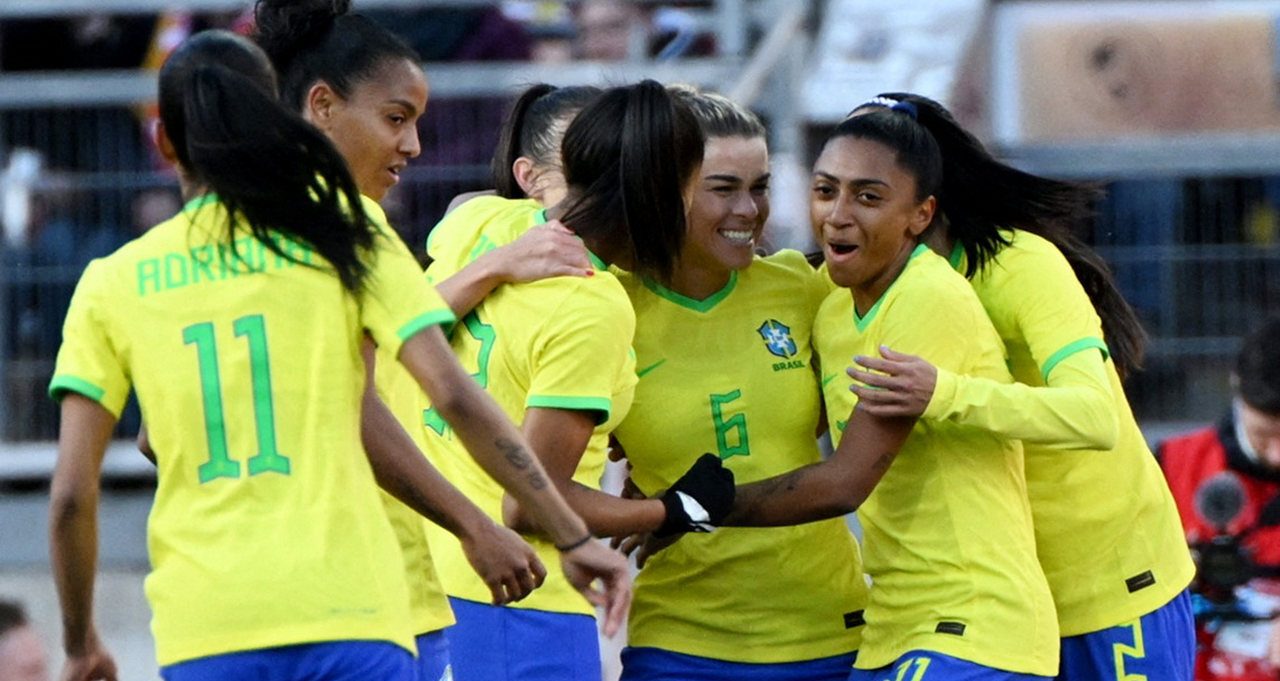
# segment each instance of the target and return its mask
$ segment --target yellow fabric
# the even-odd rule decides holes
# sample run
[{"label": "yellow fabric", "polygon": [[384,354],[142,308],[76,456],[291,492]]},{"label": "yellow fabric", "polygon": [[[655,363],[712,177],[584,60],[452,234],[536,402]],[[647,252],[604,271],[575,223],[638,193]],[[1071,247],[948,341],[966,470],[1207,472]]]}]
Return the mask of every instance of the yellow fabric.
[{"label": "yellow fabric", "polygon": [[[452,624],[455,620],[434,565],[427,535],[428,520],[381,489],[380,496],[402,552],[406,579],[409,590],[409,609],[414,634],[421,634],[440,630]],[[425,451],[427,445],[421,422],[421,388],[413,377],[386,348],[378,347],[375,365],[375,386],[380,397],[414,441],[420,451]],[[379,205],[367,197],[362,197],[365,212],[380,224],[386,225],[385,214]]]},{"label": "yellow fabric", "polygon": [[927,419],[948,420],[993,431],[1009,437],[1055,449],[1097,449],[1114,447],[1117,440],[1117,427],[1113,396],[1104,358],[1099,352],[1075,352],[1066,357],[1053,369],[1053,387],[1049,390],[1022,383],[1007,384],[983,378],[960,375],[939,369],[934,394],[923,416]]},{"label": "yellow fabric", "polygon": [[[1053,388],[1095,382],[1089,393],[1093,400],[1105,391],[1109,398],[1102,419],[1118,423],[1114,447],[1105,450],[1065,451],[1048,447],[1045,443],[1080,444],[1087,427],[1074,425],[1099,412],[1095,406],[1077,405],[1074,419],[1062,401],[1055,405],[1053,391],[1026,389],[1046,386],[1042,370],[1066,348],[1083,339],[1102,339],[1102,326],[1089,299],[1063,255],[1047,240],[1024,231],[1007,232],[1012,240],[971,283],[1007,348],[1012,374],[1022,386],[1002,386],[1003,390],[974,395],[957,388],[951,404],[967,406],[954,412],[982,416],[985,428],[1009,434],[1040,424],[1040,435],[1026,438],[1026,473],[1036,530],[1039,559],[1053,591],[1063,637],[1084,634],[1129,622],[1164,605],[1189,585],[1194,572],[1172,496],[1132,414],[1113,362],[1104,360],[1105,384],[1098,386],[1096,369],[1080,369],[1081,363],[1097,365],[1103,356],[1089,348],[1060,361],[1050,371],[1048,385]],[[1131,593],[1125,581],[1150,571],[1155,583]],[[929,405],[932,411],[950,414],[954,407]],[[1015,398],[1018,410],[1005,407]]]},{"label": "yellow fabric", "polygon": [[[887,665],[910,650],[930,650],[998,669],[1049,676],[1057,675],[1059,640],[1051,596],[1037,561],[1020,444],[970,426],[919,420],[887,474],[858,512],[864,527],[864,563],[872,584],[857,668],[871,669]],[[875,355],[880,345],[921,356],[953,372],[1009,382],[1000,341],[973,293],[943,259],[921,246],[882,298],[861,320],[855,315],[851,292],[839,288],[823,302],[814,328],[815,346],[830,367],[824,370],[824,397],[837,442],[857,400],[843,367],[853,355]],[[964,626],[963,635],[936,631],[945,622]]]},{"label": "yellow fabric", "polygon": [[[158,488],[149,519],[148,541],[152,570],[144,585],[152,610],[158,661],[162,665],[222,653],[308,642],[350,639],[384,640],[415,649],[406,606],[408,597],[395,538],[378,499],[377,487],[359,438],[364,369],[358,346],[366,330],[390,351],[427,325],[451,322],[453,316],[436,293],[423,283],[418,267],[399,238],[384,230],[369,261],[371,275],[359,300],[344,291],[333,273],[280,259],[246,234],[236,241],[247,262],[236,261],[223,246],[226,217],[220,205],[207,196],[107,258],[92,262],[76,288],[50,392],[58,397],[68,390],[87,395],[118,416],[131,387],[135,388],[158,460]],[[287,248],[319,265],[320,258],[296,243]],[[259,468],[287,459],[287,473]]]},{"label": "yellow fabric", "polygon": [[[614,434],[628,454],[633,481],[649,496],[671,486],[703,452],[719,453],[740,484],[771,477],[820,460],[815,438],[820,408],[819,389],[811,361],[810,336],[812,321],[827,288],[798,251],[783,251],[756,261],[708,301],[693,301],[630,276],[623,279],[637,314],[636,353],[640,378],[631,412]],[[858,547],[842,518],[785,528],[721,528],[710,534],[690,534],[650,559],[638,576],[629,624],[629,644],[748,664],[792,662],[845,654],[858,648],[861,626],[846,627],[846,615],[865,609],[867,595]]]},{"label": "yellow fabric", "polygon": [[[576,482],[598,489],[605,462],[609,434],[629,409],[636,380],[634,357],[630,348],[636,320],[621,285],[613,274],[599,269],[592,277],[560,277],[500,287],[458,323],[450,340],[462,364],[516,424],[521,424],[528,407],[549,407],[593,412],[599,423],[573,477]],[[428,409],[423,416],[427,428],[429,458],[457,487],[491,517],[501,523],[502,488],[480,468],[434,412]],[[431,525],[428,532],[446,594],[479,602],[490,602],[490,592],[468,564],[456,538]],[[554,546],[543,539],[530,540],[549,571],[545,584],[514,607],[594,615],[590,605],[564,578]],[[507,234],[512,239],[534,222],[540,210],[535,202],[506,200],[505,208],[488,213],[495,224],[468,225],[474,234]],[[451,275],[443,259],[432,263],[440,280]],[[452,218],[481,199],[473,199],[451,214]],[[443,249],[443,234],[432,244]]]},{"label": "yellow fabric", "polygon": [[541,205],[533,199],[513,200],[495,196],[481,196],[466,201],[442,219],[429,233],[426,252],[432,261],[427,270],[428,282],[438,284],[486,252],[514,241],[530,228],[546,221]]}]

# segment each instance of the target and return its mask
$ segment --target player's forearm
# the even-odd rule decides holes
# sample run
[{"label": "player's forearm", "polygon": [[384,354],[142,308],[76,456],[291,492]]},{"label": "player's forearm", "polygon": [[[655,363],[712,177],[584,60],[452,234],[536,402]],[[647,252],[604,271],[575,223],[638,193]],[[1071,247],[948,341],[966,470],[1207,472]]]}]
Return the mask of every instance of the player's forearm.
[{"label": "player's forearm", "polygon": [[856,410],[851,416],[840,444],[830,458],[768,479],[737,486],[733,509],[722,524],[729,526],[783,526],[823,520],[853,512],[866,500],[887,471],[910,432],[915,419],[874,417]]},{"label": "player's forearm", "polygon": [[81,654],[87,647],[92,618],[92,601],[97,554],[97,495],[73,499],[63,496],[55,489],[50,515],[51,564],[62,612],[63,642],[65,652],[69,655]]},{"label": "player's forearm", "polygon": [[464,267],[459,271],[436,285],[436,290],[446,302],[456,317],[461,318],[470,312],[478,305],[496,288],[505,281],[505,277],[492,250]]},{"label": "player's forearm", "polygon": [[1081,355],[1066,359],[1054,369],[1048,386],[1032,386],[1020,383],[1001,383],[990,379],[951,374],[939,369],[938,391],[926,412],[926,418],[934,418],[976,427],[1014,439],[1065,450],[1109,450],[1115,446],[1118,436],[1118,424],[1114,401],[1105,366],[1098,357]]},{"label": "player's forearm", "polygon": [[92,603],[98,551],[97,521],[100,464],[116,420],[97,404],[77,395],[67,395],[63,400],[58,459],[53,476],[50,494],[50,551],[52,571],[61,606],[64,648],[69,656],[82,654],[88,647],[92,630]]},{"label": "player's forearm", "polygon": [[457,409],[453,414],[432,401],[478,464],[491,476],[532,516],[535,523],[557,544],[569,544],[583,537],[588,531],[586,524],[572,509],[548,477],[545,471],[520,434],[492,400],[472,383],[453,407]]},{"label": "player's forearm", "polygon": [[[574,511],[580,516],[595,536],[621,536],[651,532],[659,528],[667,516],[662,502],[657,499],[624,499],[572,481],[558,486],[561,493]],[[504,520],[508,527],[523,533],[533,533],[540,530],[532,518],[519,503],[504,503]]]},{"label": "player's forearm", "polygon": [[361,436],[375,477],[381,487],[413,510],[460,538],[471,535],[478,523],[490,522],[486,515],[441,475],[437,469],[428,462],[396,418],[373,390],[367,390],[364,399]]},{"label": "player's forearm", "polygon": [[737,487],[733,509],[723,523],[727,526],[765,527],[795,525],[839,516],[855,511],[861,500],[850,495],[829,473],[829,461],[813,464],[770,478]]},{"label": "player's forearm", "polygon": [[500,408],[461,367],[438,328],[433,327],[413,336],[402,345],[398,358],[416,379],[432,401],[432,405],[449,425],[477,463],[532,514],[543,529],[558,544],[572,544],[587,534],[587,527],[549,481],[547,474],[520,433]]}]

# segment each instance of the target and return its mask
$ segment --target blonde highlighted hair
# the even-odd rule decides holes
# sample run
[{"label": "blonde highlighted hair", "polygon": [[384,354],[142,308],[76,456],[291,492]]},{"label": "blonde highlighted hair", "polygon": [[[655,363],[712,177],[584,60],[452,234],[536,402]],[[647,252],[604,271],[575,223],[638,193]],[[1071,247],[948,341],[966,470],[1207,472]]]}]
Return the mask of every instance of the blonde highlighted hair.
[{"label": "blonde highlighted hair", "polygon": [[706,138],[727,137],[742,137],[749,138],[766,137],[766,128],[755,113],[721,94],[703,91],[695,86],[687,84],[673,84],[666,87],[675,99],[685,104],[693,113]]}]

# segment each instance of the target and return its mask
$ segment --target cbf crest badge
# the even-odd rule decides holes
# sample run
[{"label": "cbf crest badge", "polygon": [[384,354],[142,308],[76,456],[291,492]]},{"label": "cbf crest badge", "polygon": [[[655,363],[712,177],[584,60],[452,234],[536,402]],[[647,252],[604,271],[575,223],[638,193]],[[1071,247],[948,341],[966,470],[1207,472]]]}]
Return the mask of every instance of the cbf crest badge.
[{"label": "cbf crest badge", "polygon": [[770,319],[764,322],[757,330],[763,339],[767,350],[776,357],[789,358],[797,354],[797,346],[791,335],[789,327],[776,320]]}]

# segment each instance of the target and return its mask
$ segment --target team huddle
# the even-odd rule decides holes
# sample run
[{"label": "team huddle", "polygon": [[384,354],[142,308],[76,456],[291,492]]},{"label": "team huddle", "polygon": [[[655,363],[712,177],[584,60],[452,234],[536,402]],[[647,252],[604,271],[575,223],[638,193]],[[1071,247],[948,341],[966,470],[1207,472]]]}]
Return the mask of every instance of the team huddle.
[{"label": "team huddle", "polygon": [[[186,205],[179,214],[85,269],[69,310],[50,394],[61,402],[62,420],[51,507],[52,558],[63,612],[67,680],[116,679],[115,664],[92,623],[98,484],[102,457],[131,392],[146,423],[140,445],[158,466],[146,585],[160,674],[168,681],[229,679],[600,680],[597,629],[629,628],[621,678],[631,681],[1191,680],[1194,640],[1188,589],[1194,571],[1171,495],[1126,402],[1120,378],[1141,363],[1143,332],[1100,259],[1070,233],[1092,199],[1092,189],[1023,173],[995,160],[933,100],[898,92],[858,105],[828,135],[811,173],[810,220],[823,262],[794,251],[758,252],[770,205],[767,130],[752,112],[720,95],[647,81],[613,88],[533,86],[516,101],[494,156],[494,191],[459,198],[429,236],[426,274],[378,206],[419,151],[416,123],[427,106],[427,79],[410,47],[339,0],[258,0],[253,41],[216,30],[192,36],[160,71],[158,150],[178,171]],[[626,459],[630,478],[621,497],[600,490],[607,458]],[[866,535],[860,547],[841,517],[856,510]],[[642,568],[632,586],[623,552],[635,550]],[[817,443],[828,432],[835,450],[824,459]]]}]

